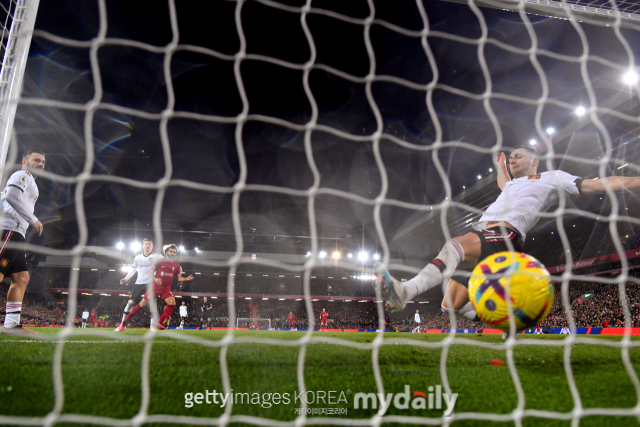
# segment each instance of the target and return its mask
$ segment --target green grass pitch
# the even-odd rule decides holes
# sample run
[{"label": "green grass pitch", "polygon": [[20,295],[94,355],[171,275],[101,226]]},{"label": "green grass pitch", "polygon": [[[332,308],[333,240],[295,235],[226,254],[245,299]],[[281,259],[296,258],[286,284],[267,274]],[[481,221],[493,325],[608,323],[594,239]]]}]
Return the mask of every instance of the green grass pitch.
[{"label": "green grass pitch", "polygon": [[[90,335],[74,336],[63,346],[62,373],[65,393],[62,413],[85,414],[122,419],[134,417],[139,411],[142,399],[141,366],[145,342],[123,341],[116,332],[112,339]],[[149,414],[165,414],[201,417],[218,417],[225,411],[220,405],[203,403],[185,407],[185,393],[223,391],[220,364],[220,349],[165,337],[161,331],[155,336],[151,349],[149,378],[150,386]],[[290,404],[282,402],[266,408],[256,404],[234,404],[233,413],[290,421],[296,419],[294,396],[298,392],[297,367],[300,348],[254,343],[232,343],[226,355],[230,380],[234,393],[269,393],[290,394]],[[52,363],[56,343],[2,335],[0,339],[0,358],[2,369],[0,380],[0,416],[12,415],[44,417],[54,406]],[[347,408],[348,414],[321,415],[342,420],[367,418],[376,414],[374,409],[354,409],[354,393],[373,393],[377,391],[373,371],[371,350],[314,342],[307,347],[304,374],[307,391],[335,391],[333,404],[317,402],[308,406],[312,408]],[[517,406],[517,394],[507,366],[491,366],[490,360],[506,361],[505,349],[487,349],[457,344],[449,349],[447,371],[453,392],[458,394],[456,412],[509,413]],[[574,376],[584,407],[631,408],[638,404],[638,397],[623,364],[620,349],[584,344],[574,346],[571,357]],[[574,407],[563,364],[564,347],[530,346],[515,347],[514,357],[526,399],[526,409],[570,412]],[[379,361],[385,392],[401,393],[408,384],[412,392],[418,390],[427,393],[428,387],[442,384],[440,373],[441,349],[392,344],[380,348]],[[236,331],[235,336],[242,338],[258,337],[292,341],[304,337],[304,332],[274,331]],[[580,426],[618,425],[640,425],[634,417],[586,417],[580,420]],[[314,336],[329,337],[369,344],[377,337],[376,333],[315,333]],[[443,409],[399,409],[391,405],[387,415],[415,415],[438,418],[442,416]],[[401,338],[434,343],[444,339],[446,335],[386,333],[385,340]],[[192,331],[176,331],[187,336],[216,341],[224,337],[225,331]],[[571,422],[536,418],[524,418],[524,426],[570,426]],[[466,333],[462,337],[499,346],[502,342],[499,335],[474,336]],[[454,422],[454,426],[514,425],[512,423],[463,420]],[[636,372],[640,366],[640,350],[633,348],[629,352]],[[38,329],[39,334],[52,336],[61,329]],[[145,330],[130,330],[120,334],[141,337]],[[563,340],[563,335],[533,337],[544,340]],[[334,403],[340,392],[344,392],[345,401]],[[620,340],[615,337],[598,337],[599,340]]]}]

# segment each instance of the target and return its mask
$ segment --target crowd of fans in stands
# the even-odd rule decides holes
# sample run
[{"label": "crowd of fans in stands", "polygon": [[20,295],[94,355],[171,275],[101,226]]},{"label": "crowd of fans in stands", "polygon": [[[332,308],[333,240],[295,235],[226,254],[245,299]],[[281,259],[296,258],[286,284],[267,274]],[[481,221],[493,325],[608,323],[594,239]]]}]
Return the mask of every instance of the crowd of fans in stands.
[{"label": "crowd of fans in stands", "polygon": [[[525,246],[524,251],[540,260],[546,266],[551,267],[566,264],[566,260],[567,248],[571,251],[573,262],[580,260],[584,260],[609,255],[617,252],[610,233],[607,227],[594,232],[581,235],[572,235],[569,241],[571,247],[565,248],[560,240],[554,244],[537,245],[535,240],[527,238],[527,242]],[[640,226],[634,224],[624,223],[619,223],[618,228],[619,240],[624,251],[639,248],[640,248]]]},{"label": "crowd of fans in stands", "polygon": [[[24,296],[21,315],[21,322],[28,324],[38,324],[51,325],[49,324],[62,325],[65,321],[65,317],[62,311],[60,311],[52,307],[47,307],[47,304],[37,300],[28,294]],[[0,316],[2,321],[4,321],[4,312],[6,305],[6,298],[9,286],[8,284],[0,283]]]},{"label": "crowd of fans in stands", "polygon": [[[239,274],[233,278],[235,293],[249,294],[292,295],[303,295],[302,278],[290,277],[278,277],[281,275],[253,275]],[[361,280],[350,277],[343,280],[341,276],[335,280],[318,278],[311,278],[310,282],[312,295],[327,296],[344,296],[371,297],[375,296],[370,280]],[[87,269],[79,270],[78,283],[78,289],[129,290],[136,276],[127,284],[121,285],[119,281],[124,277],[126,273],[118,272],[91,271]],[[199,292],[227,294],[228,276],[224,275],[215,275],[211,272],[204,274],[196,274],[194,280],[190,282],[180,282],[174,285],[174,292]],[[70,278],[70,272],[68,268],[53,268],[48,272],[47,289],[69,288]]]},{"label": "crowd of fans in stands", "polygon": [[[617,285],[583,281],[571,281],[569,291],[569,301],[577,327],[604,327],[623,326],[624,318]],[[294,328],[307,328],[309,324],[305,302],[292,300],[246,300],[235,299],[234,303],[236,318],[258,317],[264,319],[271,319],[271,328],[288,328],[287,315],[292,312],[295,319]],[[317,328],[320,323],[320,313],[324,307],[329,313],[329,328],[344,329],[375,329],[379,326],[377,307],[373,302],[330,302],[325,300],[311,302]],[[415,311],[419,310],[421,318],[420,329],[442,329],[451,327],[449,316],[441,311],[439,301],[422,304],[408,304],[404,311],[388,315],[385,320],[387,327],[403,328],[416,326],[413,322]],[[25,297],[21,321],[26,324],[64,325],[67,307],[65,295],[58,295],[51,301],[37,301],[30,296]],[[102,321],[100,326],[115,327],[120,323],[123,308],[126,304],[127,297],[119,296],[78,295],[78,306],[76,323],[80,323],[80,315],[86,309],[90,311],[95,309]],[[624,287],[632,326],[640,326],[640,285],[634,281],[640,279],[640,269],[629,271],[629,279]],[[561,328],[569,325],[558,286],[555,299],[550,313],[540,326]],[[229,305],[226,298],[210,299],[214,306],[210,314],[211,322],[204,326],[225,327],[229,325]],[[177,298],[178,306],[184,301],[189,315],[185,326],[201,326],[200,318],[202,298]],[[134,319],[131,326],[149,327],[150,309],[142,309]],[[481,324],[462,318],[457,320],[456,328],[478,328]],[[172,315],[171,325],[176,326],[180,323],[179,310],[175,309]],[[4,299],[8,285],[3,284],[0,293]],[[162,310],[165,304],[158,299],[158,311]],[[613,278],[614,274],[599,276]],[[0,307],[5,307],[2,300]]]},{"label": "crowd of fans in stands", "polygon": [[[583,281],[572,281],[569,290],[569,300],[577,327],[590,327],[622,326],[624,319],[617,285]],[[255,298],[250,301],[236,298],[234,302],[236,318],[258,317],[271,319],[271,328],[288,328],[287,317],[290,311],[294,314],[296,328],[306,328],[308,324],[307,310],[304,301],[287,300],[281,301],[272,299],[265,301]],[[324,307],[329,313],[329,328],[347,329],[378,328],[377,306],[371,302],[312,301],[316,326],[320,323],[319,313]],[[239,273],[233,278],[235,294],[282,295],[303,295],[302,278],[275,274],[264,275]],[[449,315],[441,311],[439,301],[409,304],[403,312],[387,315],[386,323],[400,328],[415,327],[413,323],[415,311],[419,309],[421,317],[420,329],[441,329],[450,327]],[[64,324],[67,310],[66,295],[51,297],[47,300],[37,300],[31,294],[25,297],[21,321],[26,324]],[[337,296],[370,297],[375,296],[370,282],[350,277],[331,278],[311,278],[311,294],[315,296]],[[127,298],[115,294],[110,296],[78,295],[77,324],[84,309],[97,311],[102,326],[114,327],[119,325]],[[131,283],[122,285],[118,282],[127,274],[121,271],[93,271],[85,269],[78,271],[78,289],[98,289],[128,291]],[[196,292],[222,294],[227,292],[228,276],[209,272],[197,275],[193,282],[175,283],[174,292]],[[575,259],[587,259],[616,252],[610,238],[596,239],[592,234],[571,239],[571,249]],[[566,248],[561,245],[546,245],[542,248],[533,244],[529,252],[548,266],[564,264]],[[640,286],[631,279],[625,286],[632,326],[640,326]],[[561,296],[557,293],[550,313],[541,327],[569,327]],[[224,327],[229,325],[229,306],[226,298],[210,299],[213,304],[210,327]],[[68,268],[50,268],[47,273],[46,288],[69,288],[70,272]],[[201,299],[185,297],[176,299],[179,306],[184,301],[189,313],[186,326],[200,326]],[[637,226],[621,223],[619,227],[623,248],[627,250],[640,247]],[[142,309],[131,325],[148,327],[150,314],[149,309]],[[8,285],[0,283],[0,321],[3,316]],[[480,324],[462,318],[457,320],[457,328],[477,328]],[[174,327],[179,324],[179,309],[174,309],[171,323]],[[640,269],[629,271],[631,278],[640,278]],[[158,301],[158,311],[162,310],[165,303]]]}]

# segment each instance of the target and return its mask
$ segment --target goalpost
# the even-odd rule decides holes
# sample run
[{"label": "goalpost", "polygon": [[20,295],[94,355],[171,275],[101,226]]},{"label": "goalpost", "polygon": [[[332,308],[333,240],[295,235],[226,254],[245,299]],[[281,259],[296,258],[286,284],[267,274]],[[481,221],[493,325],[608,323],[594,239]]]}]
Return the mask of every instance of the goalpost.
[{"label": "goalpost", "polygon": [[236,328],[265,329],[271,329],[271,319],[255,318],[236,318]]},{"label": "goalpost", "polygon": [[[232,393],[234,385],[229,375],[229,355],[246,343],[298,348],[296,377],[300,394],[308,391],[307,359],[315,346],[331,345],[371,352],[370,363],[375,391],[373,399],[389,392],[382,373],[384,346],[399,344],[419,350],[439,350],[439,369],[443,391],[451,395],[456,391],[450,383],[450,355],[455,345],[474,346],[484,351],[505,350],[507,368],[518,402],[508,414],[459,411],[437,417],[388,415],[383,406],[370,418],[307,417],[308,404],[303,401],[294,421],[285,422],[262,416],[234,414],[231,402],[221,416],[160,414],[150,412],[153,352],[157,335],[127,336],[122,341],[145,344],[140,369],[141,406],[136,416],[123,418],[63,412],[65,401],[63,357],[68,338],[77,333],[69,325],[54,336],[38,335],[33,339],[54,342],[53,370],[55,404],[46,417],[0,415],[0,424],[51,425],[58,423],[81,423],[112,426],[163,423],[225,426],[238,423],[254,425],[356,425],[377,427],[385,423],[446,426],[464,420],[506,422],[519,426],[528,419],[568,420],[577,426],[584,416],[640,417],[640,403],[630,408],[584,407],[570,361],[576,344],[605,345],[619,350],[627,376],[640,397],[640,385],[629,351],[638,346],[627,333],[621,340],[604,343],[593,338],[572,335],[561,342],[521,339],[498,345],[470,340],[452,333],[441,341],[390,340],[384,334],[385,315],[380,292],[375,297],[379,331],[364,343],[313,334],[315,318],[311,301],[311,276],[318,263],[315,256],[322,250],[318,230],[319,195],[329,195],[372,209],[377,239],[384,263],[389,264],[391,242],[382,225],[383,210],[394,207],[412,210],[425,217],[415,223],[431,221],[438,212],[445,237],[452,237],[446,221],[447,211],[459,206],[469,214],[480,215],[479,209],[457,201],[442,163],[439,153],[464,147],[479,156],[493,154],[506,145],[491,101],[507,100],[535,107],[535,135],[549,148],[540,160],[550,165],[558,157],[541,121],[542,109],[546,104],[568,109],[576,106],[550,95],[546,74],[539,61],[542,57],[578,66],[589,96],[585,113],[603,133],[606,147],[611,145],[610,136],[600,118],[610,114],[631,124],[640,125],[639,118],[615,109],[640,94],[636,82],[621,96],[600,103],[586,70],[589,61],[605,65],[618,72],[639,68],[622,27],[638,35],[637,12],[601,7],[590,15],[588,8],[565,1],[519,0],[459,0],[477,20],[478,36],[458,35],[432,28],[423,2],[416,2],[419,26],[409,29],[377,18],[374,1],[368,2],[369,14],[363,18],[313,6],[311,0],[301,7],[270,0],[258,0],[259,5],[296,16],[307,44],[309,57],[301,64],[249,52],[241,15],[248,1],[236,0],[233,18],[240,46],[236,52],[220,52],[208,47],[181,44],[175,1],[168,0],[171,40],[161,47],[136,40],[109,37],[105,0],[98,0],[98,29],[91,41],[68,39],[39,29],[37,37],[67,47],[88,49],[95,92],[91,101],[71,102],[38,98],[20,99],[20,90],[39,0],[17,0],[7,41],[0,81],[0,167],[4,170],[17,104],[78,111],[86,115],[84,134],[86,161],[83,173],[75,177],[53,176],[55,182],[78,185],[77,212],[80,240],[72,250],[39,249],[44,254],[66,256],[73,260],[67,317],[71,321],[76,313],[79,269],[82,255],[89,252],[116,259],[120,256],[115,250],[91,246],[81,190],[90,181],[116,182],[136,188],[156,190],[151,223],[157,248],[163,245],[161,216],[166,190],[171,186],[185,187],[215,194],[233,194],[232,226],[237,242],[234,257],[198,264],[229,267],[227,293],[229,326],[271,328],[271,319],[236,318],[234,278],[240,265],[253,262],[244,256],[240,201],[243,192],[273,192],[306,199],[312,248],[303,264],[293,266],[281,261],[256,259],[254,263],[302,275],[304,302],[309,322],[308,331],[295,340],[239,334],[231,327],[220,341],[168,331],[162,336],[211,349],[220,349],[220,359],[208,361],[222,373],[223,393]],[[93,137],[94,115],[99,108],[157,122],[166,172],[158,181],[146,182],[92,172],[96,162]],[[173,179],[172,147],[166,124],[176,118],[233,125],[239,166],[235,185],[227,187]],[[168,101],[159,114],[122,106],[103,98],[102,78],[97,52],[106,46],[131,47],[161,56]],[[207,55],[232,66],[242,111],[232,117],[176,111],[170,62],[178,50]],[[309,188],[297,189],[250,181],[242,130],[251,121],[279,126],[302,135],[312,183]],[[263,62],[283,70],[300,72],[303,90],[309,105],[309,118],[302,124],[250,111],[250,102],[242,75],[242,64],[251,61]],[[323,185],[312,138],[314,132],[370,147],[381,182],[378,192],[343,191]],[[528,405],[516,362],[517,347],[525,344],[541,349],[563,347],[563,366],[572,399],[573,411],[531,409]],[[362,87],[360,100],[370,108],[376,127],[369,133],[354,124],[348,131],[332,122],[319,120],[318,103],[309,83],[311,70],[318,70]],[[447,141],[442,138],[443,126],[432,102],[435,90],[480,102],[496,133],[490,147],[474,146],[464,141]],[[308,23],[312,16],[359,28],[369,65],[363,77],[319,62],[317,47],[323,41],[315,41]],[[409,158],[419,152],[433,155],[433,176],[442,181],[442,200],[395,201],[392,187],[405,185],[387,172],[393,165],[386,164],[380,148],[383,143],[393,143],[396,150],[406,150]],[[380,82],[396,84],[399,88],[418,92],[427,112],[423,118],[433,128],[410,131],[431,135],[421,144],[407,141],[390,133],[372,88]],[[433,79],[420,84],[403,77],[386,75],[376,68],[376,53],[370,35],[374,26],[411,40],[433,69]],[[438,81],[438,57],[428,43],[430,39],[452,40],[471,47],[478,60],[478,76],[486,85],[479,94]],[[486,56],[489,47],[497,47],[519,56],[538,72],[542,96],[531,98],[494,90]],[[542,12],[569,20],[586,50],[579,56],[562,55],[540,47],[529,14]],[[518,16],[530,37],[524,47],[508,45],[491,37],[479,6],[510,9]],[[582,19],[613,33],[628,56],[618,62],[590,56]],[[570,254],[562,281],[562,295],[571,330],[576,330],[568,299],[569,281],[580,276],[572,271]],[[627,308],[624,290],[629,265],[619,244],[615,248],[621,256],[622,276],[600,282],[616,284],[623,307]],[[557,212],[540,216],[558,218],[568,211],[596,218],[595,214],[568,206],[563,197]],[[602,159],[572,159],[576,161],[596,165],[604,172],[609,158],[607,153]],[[421,269],[399,264],[388,267],[416,275]],[[615,226],[622,217],[616,212],[598,221],[606,221]],[[90,330],[91,335],[113,341],[113,333]],[[576,126],[561,129],[555,137],[566,137]],[[561,230],[563,250],[569,249],[566,231]],[[407,172],[405,163],[395,172]],[[630,325],[628,313],[624,312],[626,325]],[[135,19],[153,19],[152,14]],[[393,371],[394,375],[415,371]]]},{"label": "goalpost", "polygon": [[2,29],[2,67],[0,71],[0,169],[3,175],[10,143],[14,120],[22,87],[22,83],[39,4],[39,0],[12,0],[5,10],[6,16]]}]

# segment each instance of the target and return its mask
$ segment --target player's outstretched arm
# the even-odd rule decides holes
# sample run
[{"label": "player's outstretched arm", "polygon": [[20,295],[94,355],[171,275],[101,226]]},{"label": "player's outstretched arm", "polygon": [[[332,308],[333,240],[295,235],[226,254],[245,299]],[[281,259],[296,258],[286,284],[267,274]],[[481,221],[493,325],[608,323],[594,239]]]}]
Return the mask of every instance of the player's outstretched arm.
[{"label": "player's outstretched arm", "polygon": [[192,275],[186,277],[178,276],[178,279],[177,279],[179,282],[190,281],[194,279],[194,276]]},{"label": "player's outstretched arm", "polygon": [[130,279],[131,279],[137,270],[138,268],[138,262],[137,258],[134,258],[134,261],[132,265],[133,268],[130,270],[124,278],[120,280],[120,284],[124,284]]},{"label": "player's outstretched arm", "polygon": [[497,181],[498,185],[501,190],[503,189],[506,182],[511,180],[507,169],[506,160],[506,156],[503,152],[499,152],[494,159],[494,164],[497,170]]},{"label": "player's outstretched arm", "polygon": [[625,191],[636,192],[640,191],[640,177],[622,177],[613,176],[605,178],[590,180],[582,180],[581,190],[582,194],[594,194],[605,193],[608,188],[614,191]]}]

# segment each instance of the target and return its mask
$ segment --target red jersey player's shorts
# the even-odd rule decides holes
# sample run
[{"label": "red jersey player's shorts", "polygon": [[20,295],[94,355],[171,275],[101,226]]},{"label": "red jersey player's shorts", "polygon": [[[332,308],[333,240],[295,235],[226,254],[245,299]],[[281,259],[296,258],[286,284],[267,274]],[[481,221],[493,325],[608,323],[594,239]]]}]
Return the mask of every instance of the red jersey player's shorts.
[{"label": "red jersey player's shorts", "polygon": [[[154,292],[154,296],[160,296],[163,300],[174,296],[171,290],[171,285],[169,284],[168,286],[164,285],[154,285],[153,292]],[[147,291],[144,296],[144,299],[147,300],[148,298],[148,294],[149,292]]]}]

